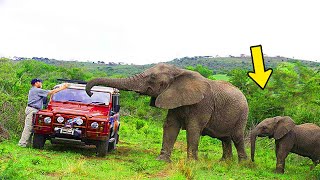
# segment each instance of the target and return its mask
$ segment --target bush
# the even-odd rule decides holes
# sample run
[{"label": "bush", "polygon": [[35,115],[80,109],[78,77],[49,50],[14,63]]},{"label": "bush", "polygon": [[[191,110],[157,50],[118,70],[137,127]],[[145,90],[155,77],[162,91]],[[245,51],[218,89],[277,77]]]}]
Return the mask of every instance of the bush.
[{"label": "bush", "polygon": [[212,75],[213,75],[213,71],[208,68],[208,67],[200,65],[199,63],[196,67],[191,66],[187,66],[186,69],[198,72],[203,76],[207,78]]},{"label": "bush", "polygon": [[264,119],[270,117],[287,115],[292,117],[298,125],[299,124],[308,122],[320,125],[320,112],[319,99],[320,85],[319,87],[320,79],[319,71],[309,68],[298,63],[281,63],[274,70],[274,72],[269,81],[265,89],[261,90],[253,81],[248,81],[247,72],[243,70],[237,69],[230,72],[230,82],[241,90],[243,91],[248,101],[250,111],[248,121],[248,127],[249,127],[258,123]]}]

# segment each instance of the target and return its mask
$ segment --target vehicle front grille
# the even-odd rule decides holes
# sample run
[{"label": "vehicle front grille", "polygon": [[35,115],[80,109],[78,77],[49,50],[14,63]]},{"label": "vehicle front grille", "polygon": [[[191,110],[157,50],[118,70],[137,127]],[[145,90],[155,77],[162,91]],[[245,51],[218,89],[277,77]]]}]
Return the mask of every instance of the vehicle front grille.
[{"label": "vehicle front grille", "polygon": [[[57,114],[54,118],[54,123],[55,125],[68,127],[75,128],[85,128],[86,126],[86,124],[87,120],[85,116],[74,115],[64,114]],[[65,120],[61,123],[59,123],[57,119],[59,118],[57,117],[63,117],[64,119]],[[76,121],[76,119],[80,119],[82,120],[82,124],[78,125]]]},{"label": "vehicle front grille", "polygon": [[[54,117],[53,128],[57,137],[64,137],[75,138],[77,139],[83,137],[83,136],[85,133],[86,126],[87,120],[85,116],[69,114],[56,114]],[[58,117],[63,117],[64,119],[64,121],[62,123],[58,122]],[[78,125],[76,121],[77,119],[81,119],[82,120],[82,124]],[[72,134],[65,133],[69,130],[74,133]]]}]

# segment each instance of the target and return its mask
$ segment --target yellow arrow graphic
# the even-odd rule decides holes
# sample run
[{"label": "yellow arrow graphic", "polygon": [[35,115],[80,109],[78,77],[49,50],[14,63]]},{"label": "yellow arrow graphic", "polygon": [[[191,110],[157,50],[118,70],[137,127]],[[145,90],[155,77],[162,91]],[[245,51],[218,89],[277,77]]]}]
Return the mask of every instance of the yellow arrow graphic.
[{"label": "yellow arrow graphic", "polygon": [[254,71],[252,72],[248,72],[248,76],[263,90],[265,87],[273,71],[271,68],[265,71],[264,59],[263,57],[262,46],[260,45],[256,46],[251,46],[250,48],[251,52],[252,60]]}]

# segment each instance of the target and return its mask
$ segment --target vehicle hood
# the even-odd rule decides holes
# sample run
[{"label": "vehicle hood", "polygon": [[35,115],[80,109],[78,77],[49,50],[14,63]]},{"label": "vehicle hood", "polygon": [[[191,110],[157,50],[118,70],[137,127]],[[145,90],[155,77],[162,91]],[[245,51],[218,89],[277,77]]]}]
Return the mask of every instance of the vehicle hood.
[{"label": "vehicle hood", "polygon": [[53,103],[55,104],[51,104],[49,108],[48,106],[48,110],[52,111],[55,114],[70,114],[87,116],[91,117],[102,116],[107,116],[109,112],[109,107],[107,106],[89,105],[85,104],[81,104],[63,103]]}]

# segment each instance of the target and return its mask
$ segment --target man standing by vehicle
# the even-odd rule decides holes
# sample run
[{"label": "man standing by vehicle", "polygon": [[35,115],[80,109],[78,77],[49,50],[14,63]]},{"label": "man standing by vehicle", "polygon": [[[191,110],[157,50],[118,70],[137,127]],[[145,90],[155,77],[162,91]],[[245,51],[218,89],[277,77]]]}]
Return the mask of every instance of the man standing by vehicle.
[{"label": "man standing by vehicle", "polygon": [[51,90],[45,90],[41,89],[42,87],[42,80],[40,79],[32,79],[31,83],[32,87],[29,91],[28,100],[28,104],[25,110],[26,115],[25,122],[24,130],[23,130],[21,138],[18,144],[18,145],[22,147],[26,147],[31,141],[32,128],[32,124],[33,114],[37,113],[38,111],[42,109],[44,99],[46,99],[48,95],[51,95],[67,88],[69,84],[65,84],[59,88]]}]

